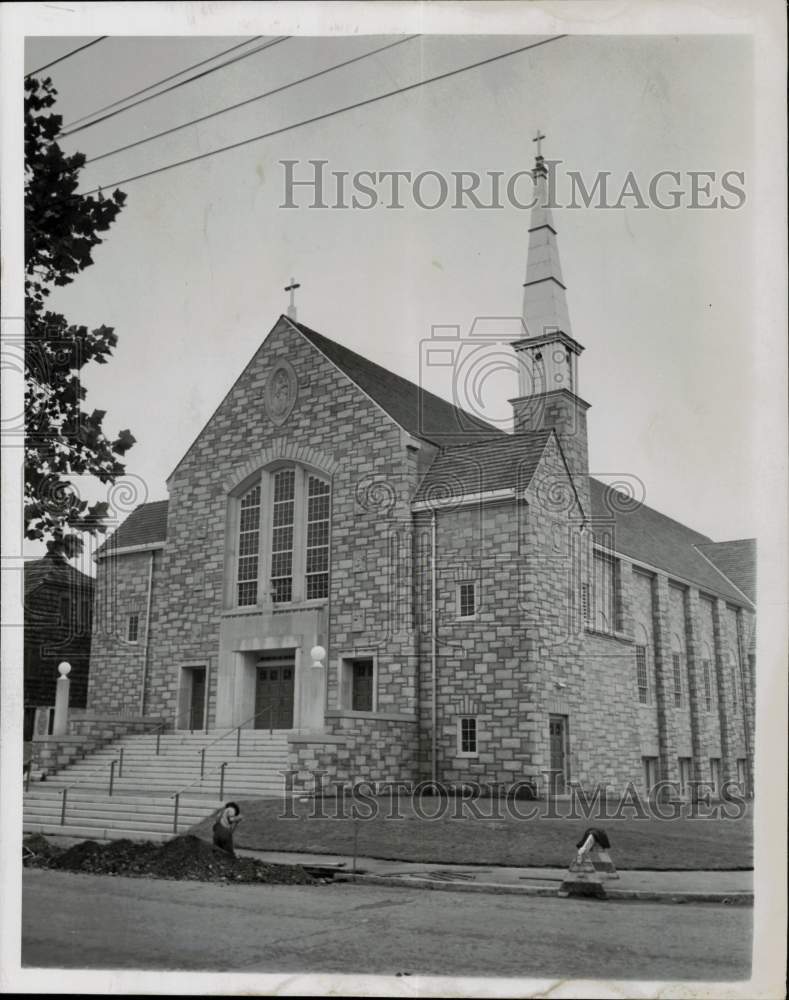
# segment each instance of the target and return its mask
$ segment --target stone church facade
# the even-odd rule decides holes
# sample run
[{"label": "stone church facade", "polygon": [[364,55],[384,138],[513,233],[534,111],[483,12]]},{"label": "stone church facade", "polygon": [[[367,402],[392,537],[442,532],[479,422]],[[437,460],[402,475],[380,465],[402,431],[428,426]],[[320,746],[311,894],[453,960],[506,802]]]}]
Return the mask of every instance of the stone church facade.
[{"label": "stone church facade", "polygon": [[[229,729],[240,725],[288,731],[290,765],[305,786],[313,770],[326,770],[331,780],[529,782],[538,789],[632,782],[644,791],[661,778],[678,783],[735,781],[752,794],[755,593],[754,540],[717,542],[654,511],[620,485],[589,476],[585,401],[576,394],[580,344],[572,336],[551,211],[539,206],[532,211],[523,316],[505,323],[520,377],[512,434],[503,432],[286,316],[282,315],[167,481],[169,501],[140,505],[99,551],[88,705],[97,711],[158,717],[174,729]],[[544,191],[544,166],[539,157],[534,176]]]}]

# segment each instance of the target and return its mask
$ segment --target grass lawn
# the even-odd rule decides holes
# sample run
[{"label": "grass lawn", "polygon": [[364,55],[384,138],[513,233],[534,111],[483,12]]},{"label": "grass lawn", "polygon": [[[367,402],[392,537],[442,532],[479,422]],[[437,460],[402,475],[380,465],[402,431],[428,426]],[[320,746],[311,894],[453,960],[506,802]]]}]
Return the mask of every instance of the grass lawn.
[{"label": "grass lawn", "polygon": [[[442,818],[428,819],[416,814],[407,798],[400,798],[397,809],[402,818],[392,818],[389,799],[378,799],[379,813],[374,818],[355,822],[350,818],[335,818],[335,800],[296,802],[289,808],[296,818],[282,818],[286,808],[281,801],[253,800],[239,802],[244,820],[235,833],[235,846],[251,849],[353,855],[355,826],[358,834],[357,854],[389,860],[511,866],[566,867],[572,859],[575,842],[589,825],[604,827],[610,837],[612,858],[617,868],[669,870],[718,869],[748,869],[752,867],[752,806],[742,819],[680,818],[671,820],[624,818],[571,819],[545,815],[546,803],[519,802],[517,807],[525,813],[530,807],[541,814],[526,820],[508,815],[503,802],[499,808],[499,818],[477,818],[461,813],[456,800],[449,799]],[[189,831],[210,839],[213,819],[206,819]],[[437,799],[424,799],[423,813],[430,814],[439,807]],[[496,807],[483,800],[479,811],[488,814]],[[321,808],[326,818],[315,815]]]}]

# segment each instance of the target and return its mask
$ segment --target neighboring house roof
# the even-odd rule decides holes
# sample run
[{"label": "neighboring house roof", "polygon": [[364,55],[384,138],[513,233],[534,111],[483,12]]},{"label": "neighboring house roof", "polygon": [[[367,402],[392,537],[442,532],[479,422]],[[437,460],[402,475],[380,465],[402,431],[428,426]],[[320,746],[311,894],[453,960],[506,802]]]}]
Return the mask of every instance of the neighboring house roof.
[{"label": "neighboring house roof", "polygon": [[480,435],[506,437],[510,436],[503,431],[441,398],[298,322],[289,320],[304,336],[404,429],[414,436],[439,444],[458,442],[478,441]]},{"label": "neighboring house roof", "polygon": [[168,500],[140,504],[119,527],[97,550],[97,556],[112,550],[152,544],[166,541],[167,533]]},{"label": "neighboring house roof", "polygon": [[756,599],[756,539],[740,539],[722,542],[709,542],[698,544],[697,548],[721,570],[753,603]]},{"label": "neighboring house roof", "polygon": [[414,502],[430,500],[448,502],[454,497],[473,495],[504,489],[524,489],[531,481],[552,431],[546,430],[501,436],[459,446],[441,448],[421,482],[414,497]]},{"label": "neighboring house roof", "polygon": [[48,554],[40,559],[26,562],[24,566],[24,591],[26,596],[45,584],[53,585],[63,589],[78,589],[82,588],[92,590],[94,583],[94,578],[78,570],[61,557]]},{"label": "neighboring house roof", "polygon": [[696,546],[713,545],[711,539],[643,504],[634,503],[620,492],[611,489],[605,484],[591,477],[590,486],[593,519],[600,527],[609,521],[613,526],[612,544],[615,551],[647,565],[665,570],[669,574],[688,581],[740,604],[744,603],[742,593],[697,550]]}]

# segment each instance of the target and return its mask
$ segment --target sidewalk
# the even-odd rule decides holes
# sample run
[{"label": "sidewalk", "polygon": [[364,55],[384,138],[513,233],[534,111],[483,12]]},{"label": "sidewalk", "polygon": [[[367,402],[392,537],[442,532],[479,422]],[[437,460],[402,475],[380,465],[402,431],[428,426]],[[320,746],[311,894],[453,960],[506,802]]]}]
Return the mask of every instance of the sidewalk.
[{"label": "sidewalk", "polygon": [[[547,896],[555,897],[567,873],[566,869],[458,865],[392,861],[360,856],[356,858],[356,875],[353,874],[353,858],[348,856],[275,851],[269,852],[237,848],[236,853],[271,863],[300,865],[337,871],[337,879],[368,884],[406,886],[442,890]],[[619,878],[602,880],[606,898],[614,900],[634,900],[681,903],[708,902],[753,905],[753,871],[655,871],[629,870],[618,872]]]}]

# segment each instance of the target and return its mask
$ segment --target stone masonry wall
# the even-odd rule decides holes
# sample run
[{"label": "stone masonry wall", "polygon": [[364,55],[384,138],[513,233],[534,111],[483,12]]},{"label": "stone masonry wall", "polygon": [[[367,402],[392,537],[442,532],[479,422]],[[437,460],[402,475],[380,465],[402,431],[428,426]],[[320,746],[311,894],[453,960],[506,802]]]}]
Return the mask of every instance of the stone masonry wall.
[{"label": "stone masonry wall", "polygon": [[364,719],[350,715],[335,718],[333,739],[339,742],[323,742],[319,734],[307,741],[303,738],[289,741],[289,768],[294,771],[294,789],[310,792],[315,790],[315,771],[329,771],[326,781],[352,783],[359,781],[381,782],[414,781],[417,769],[416,752],[417,743],[416,720]]},{"label": "stone masonry wall", "polygon": [[[154,647],[156,640],[156,613],[162,569],[162,550],[113,555],[98,561],[94,601],[94,626],[88,690],[88,706],[91,710],[115,713],[139,712],[147,623],[146,611],[150,562],[154,557],[154,577],[150,647]],[[138,637],[136,643],[127,640],[128,617],[131,613],[139,614]]]},{"label": "stone masonry wall", "polygon": [[[278,322],[167,482],[170,492],[167,545],[163,555],[150,653],[147,711],[173,718],[176,708],[181,666],[207,663],[213,685],[217,667],[219,627],[224,603],[226,526],[230,485],[238,471],[277,454],[312,456],[314,464],[321,465],[322,457],[335,468],[332,483],[331,575],[327,673],[329,707],[337,706],[337,653],[377,650],[379,709],[407,714],[415,712],[417,663],[412,624],[409,587],[412,574],[410,498],[416,486],[421,450],[412,446],[394,422],[284,319]],[[275,361],[286,359],[297,374],[298,394],[292,412],[280,427],[270,421],[263,403],[264,388]],[[110,705],[116,648],[108,646],[100,653],[95,690],[96,703]]]},{"label": "stone masonry wall", "polygon": [[[648,704],[638,704],[638,726],[640,734],[641,756],[658,757],[658,727],[656,697],[656,686],[652,594],[652,577],[632,568],[629,582],[633,622],[633,637],[636,645],[646,645],[646,658],[648,689]],[[634,677],[636,669],[634,661],[633,667]]]}]

